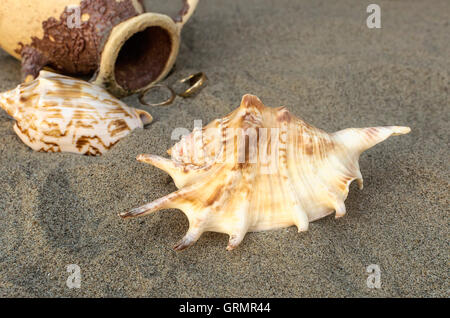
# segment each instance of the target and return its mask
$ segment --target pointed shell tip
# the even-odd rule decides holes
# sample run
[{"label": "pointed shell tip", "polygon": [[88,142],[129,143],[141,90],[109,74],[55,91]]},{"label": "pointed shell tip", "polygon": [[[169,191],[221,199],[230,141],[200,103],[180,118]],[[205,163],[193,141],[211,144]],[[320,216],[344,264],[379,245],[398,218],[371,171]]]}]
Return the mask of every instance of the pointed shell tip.
[{"label": "pointed shell tip", "polygon": [[240,106],[245,108],[246,107],[256,106],[257,107],[262,107],[264,106],[260,99],[256,96],[251,94],[245,94],[242,98],[241,104]]},{"label": "pointed shell tip", "polygon": [[392,134],[396,135],[400,135],[407,134],[411,131],[411,129],[410,127],[402,126],[393,126],[392,129],[394,133]]},{"label": "pointed shell tip", "polygon": [[152,123],[153,119],[153,117],[147,112],[143,110],[137,109],[136,111],[140,118],[144,126],[149,124]]}]

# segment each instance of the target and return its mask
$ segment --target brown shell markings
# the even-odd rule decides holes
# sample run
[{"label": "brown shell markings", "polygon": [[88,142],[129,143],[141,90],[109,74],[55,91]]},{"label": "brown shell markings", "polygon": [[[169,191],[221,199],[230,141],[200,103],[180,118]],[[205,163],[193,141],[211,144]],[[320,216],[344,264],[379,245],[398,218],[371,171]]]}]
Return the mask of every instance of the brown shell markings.
[{"label": "brown shell markings", "polygon": [[181,209],[186,215],[190,224],[188,232],[174,249],[181,250],[194,244],[205,231],[227,233],[230,237],[227,249],[232,250],[240,244],[247,232],[268,230],[296,225],[299,231],[306,231],[310,222],[326,216],[336,211],[336,217],[343,217],[346,212],[344,201],[347,197],[350,183],[356,179],[362,190],[363,181],[358,162],[361,153],[392,135],[407,134],[411,128],[395,126],[347,129],[331,134],[318,129],[295,117],[285,107],[275,108],[266,107],[256,96],[244,95],[241,106],[226,117],[214,121],[202,129],[196,129],[170,149],[171,160],[152,155],[139,155],[137,160],[154,165],[170,174],[179,190],[136,209],[120,214],[123,218],[141,216],[163,209]]},{"label": "brown shell markings", "polygon": [[152,116],[147,112],[129,107],[111,95],[102,88],[84,81],[45,71],[41,71],[39,77],[32,81],[19,85],[16,89],[0,94],[0,107],[16,120],[14,130],[22,141],[36,151],[51,152],[69,152],[94,156],[103,154],[134,129],[141,128],[152,121]]}]

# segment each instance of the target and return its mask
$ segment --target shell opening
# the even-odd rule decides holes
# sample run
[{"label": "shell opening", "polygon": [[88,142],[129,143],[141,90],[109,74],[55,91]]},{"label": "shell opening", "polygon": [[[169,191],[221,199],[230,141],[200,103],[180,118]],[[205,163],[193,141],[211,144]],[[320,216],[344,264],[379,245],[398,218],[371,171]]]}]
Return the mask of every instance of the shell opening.
[{"label": "shell opening", "polygon": [[164,28],[157,26],[152,26],[140,32],[136,33],[127,40],[121,48],[115,63],[115,77],[118,84],[125,89],[134,91],[145,87],[157,79],[164,70],[170,56],[172,49],[172,41],[169,32]]}]

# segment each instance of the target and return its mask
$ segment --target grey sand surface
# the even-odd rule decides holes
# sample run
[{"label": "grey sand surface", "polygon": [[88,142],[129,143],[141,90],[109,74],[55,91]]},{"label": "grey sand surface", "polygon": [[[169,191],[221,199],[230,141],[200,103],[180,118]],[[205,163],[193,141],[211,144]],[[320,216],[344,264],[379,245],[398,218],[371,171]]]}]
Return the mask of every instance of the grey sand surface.
[{"label": "grey sand surface", "polygon": [[[448,296],[449,153],[450,3],[446,1],[377,1],[382,10],[382,29],[368,29],[366,25],[366,3],[362,1],[201,0],[198,10],[183,32],[183,40],[175,71],[163,82],[170,83],[196,71],[204,71],[210,79],[209,86],[193,99],[177,99],[173,106],[162,108],[146,108],[155,118],[155,122],[118,143],[108,154],[97,158],[66,154],[36,153],[24,145],[12,131],[13,121],[0,110],[0,296],[89,297],[98,296],[181,297],[315,297]],[[348,215],[338,220],[331,216],[312,223],[308,232],[298,234],[295,227],[258,233],[249,233],[239,247],[230,253],[225,250],[228,236],[216,233],[205,233],[193,247],[177,254],[171,249],[188,229],[187,219],[179,210],[165,210],[140,219],[122,220],[116,214],[166,195],[176,189],[167,173],[134,160],[138,154],[148,153],[166,156],[166,150],[175,143],[169,138],[176,127],[193,128],[194,120],[201,119],[205,124],[232,111],[245,93],[256,94],[268,106],[287,106],[292,113],[329,132],[349,127],[365,127],[377,125],[404,125],[413,128],[410,134],[392,138],[364,153],[359,160],[366,187],[360,192],[353,183],[346,203]],[[15,87],[20,81],[20,63],[0,51],[0,91]],[[82,281],[80,289],[69,289],[66,285],[68,264],[77,264],[81,267]],[[382,286],[378,289],[368,289],[366,268],[371,264],[380,265]],[[175,14],[180,2],[148,1],[148,8]],[[124,100],[131,106],[140,107],[135,96]]]}]

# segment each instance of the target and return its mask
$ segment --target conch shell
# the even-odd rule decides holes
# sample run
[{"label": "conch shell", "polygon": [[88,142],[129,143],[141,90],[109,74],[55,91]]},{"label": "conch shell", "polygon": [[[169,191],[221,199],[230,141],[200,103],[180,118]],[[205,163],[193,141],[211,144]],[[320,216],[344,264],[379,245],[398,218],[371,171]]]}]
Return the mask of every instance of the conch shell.
[{"label": "conch shell", "polygon": [[137,160],[154,165],[170,174],[179,190],[155,201],[119,215],[124,218],[147,215],[158,210],[176,208],[182,210],[188,218],[190,226],[184,238],[175,246],[175,250],[181,250],[194,244],[205,230],[229,234],[230,238],[227,249],[231,250],[238,246],[247,232],[297,226],[299,232],[307,230],[310,222],[324,217],[336,210],[336,217],[343,217],[346,212],[344,201],[347,197],[350,183],[356,179],[362,190],[363,181],[358,162],[361,153],[392,135],[399,135],[409,133],[411,128],[395,126],[347,129],[331,134],[318,129],[295,117],[285,107],[275,108],[266,107],[256,96],[244,95],[241,106],[226,117],[214,121],[202,129],[197,128],[169,150],[172,160],[150,155],[139,155]]},{"label": "conch shell", "polygon": [[32,81],[20,85],[13,90],[0,94],[0,107],[16,120],[14,127],[15,132],[24,143],[36,151],[51,152],[69,152],[88,155],[99,155],[104,153],[134,129],[141,128],[152,121],[152,116],[147,112],[129,107],[100,87],[81,80],[41,70],[39,77]]}]

